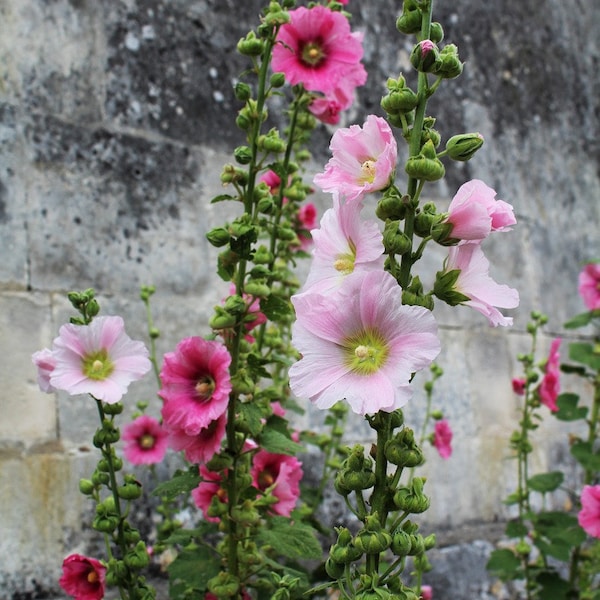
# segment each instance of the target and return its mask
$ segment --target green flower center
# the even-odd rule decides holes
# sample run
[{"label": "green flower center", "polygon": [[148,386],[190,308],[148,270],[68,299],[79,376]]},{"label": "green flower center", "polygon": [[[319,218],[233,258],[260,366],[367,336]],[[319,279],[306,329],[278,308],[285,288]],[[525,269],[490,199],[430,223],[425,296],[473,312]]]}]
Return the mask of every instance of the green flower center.
[{"label": "green flower center", "polygon": [[362,184],[367,183],[373,183],[376,175],[376,161],[370,158],[362,162],[361,167],[361,174],[358,180],[358,182]]},{"label": "green flower center", "polygon": [[325,59],[325,53],[321,45],[318,41],[313,41],[305,44],[301,51],[301,58],[302,62],[311,67],[316,67],[320,65]]},{"label": "green flower center", "polygon": [[356,247],[352,240],[350,239],[348,240],[350,252],[344,254],[340,254],[336,255],[333,265],[335,269],[343,275],[349,275],[354,271],[356,255]]},{"label": "green flower center", "polygon": [[108,353],[104,348],[83,357],[82,364],[82,369],[85,376],[89,379],[100,381],[108,378],[114,370],[114,365],[110,359]]},{"label": "green flower center", "polygon": [[389,353],[389,349],[385,338],[378,330],[363,330],[352,336],[345,339],[342,344],[345,350],[345,359],[346,363],[353,372],[359,375],[370,375],[376,372],[385,365]]},{"label": "green flower center", "polygon": [[215,383],[213,379],[209,376],[205,375],[198,380],[195,386],[195,390],[200,400],[205,401],[209,399],[212,395],[215,389]]}]

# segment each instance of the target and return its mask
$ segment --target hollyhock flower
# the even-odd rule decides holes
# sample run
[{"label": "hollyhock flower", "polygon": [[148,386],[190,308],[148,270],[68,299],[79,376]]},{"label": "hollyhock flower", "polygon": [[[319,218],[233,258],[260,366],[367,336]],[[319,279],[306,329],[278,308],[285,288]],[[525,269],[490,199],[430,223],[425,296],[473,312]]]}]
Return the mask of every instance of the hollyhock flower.
[{"label": "hollyhock flower", "polygon": [[56,361],[53,353],[49,348],[45,348],[32,354],[32,361],[38,370],[38,384],[42,392],[53,393],[55,390],[50,381],[50,376],[56,365]]},{"label": "hollyhock flower", "polygon": [[[453,305],[462,303],[473,308],[484,315],[492,326],[512,326],[513,318],[503,316],[497,308],[516,308],[519,303],[519,295],[516,289],[496,283],[489,275],[489,262],[485,256],[479,244],[474,242],[461,244],[450,248],[443,273],[439,273],[434,289],[437,296]],[[451,271],[461,271],[449,290],[444,288],[444,278],[453,279]],[[452,295],[457,294],[458,299]]]},{"label": "hollyhock flower", "polygon": [[155,464],[160,462],[164,458],[168,445],[168,435],[155,418],[147,415],[142,415],[124,427],[122,438],[124,442],[124,455],[127,460],[133,464],[137,465],[144,464]]},{"label": "hollyhock flower", "polygon": [[[260,311],[260,299],[243,293],[243,298],[247,304],[247,308],[243,324],[245,333],[244,339],[250,343],[254,343],[255,339],[250,333],[255,328],[267,322],[267,317]],[[230,295],[236,295],[236,285],[232,283],[229,291]],[[225,330],[224,333],[225,337],[231,333]],[[223,303],[226,301],[223,298]]]},{"label": "hollyhock flower", "polygon": [[451,444],[453,436],[452,430],[447,420],[443,419],[436,422],[434,426],[433,444],[436,448],[440,456],[444,459],[446,459],[450,457],[452,453],[452,449]]},{"label": "hollyhock flower", "polygon": [[347,18],[340,13],[323,6],[315,6],[311,8],[299,7],[289,12],[290,22],[280,28],[272,56],[272,68],[274,72],[283,72],[288,82],[292,85],[302,84],[308,91],[317,91],[327,95],[333,92],[347,75],[351,75],[358,81],[357,85],[363,85],[368,75],[360,62],[363,55],[362,34],[352,32]]},{"label": "hollyhock flower", "polygon": [[581,495],[581,503],[582,507],[578,514],[578,520],[579,524],[589,536],[600,538],[600,485],[585,485],[582,490]]},{"label": "hollyhock flower", "polygon": [[279,500],[270,507],[273,512],[282,516],[289,516],[295,507],[300,493],[299,484],[303,474],[301,462],[294,456],[270,453],[260,449],[254,456],[251,472],[254,487],[262,491],[271,490],[272,495]]},{"label": "hollyhock flower", "polygon": [[331,192],[349,201],[360,200],[367,193],[384,189],[389,185],[395,170],[397,159],[397,144],[392,131],[386,119],[370,114],[362,127],[356,125],[339,129],[333,134],[330,146],[332,157],[328,162],[323,173],[317,174],[313,180],[324,192]]},{"label": "hollyhock flower", "polygon": [[552,341],[547,362],[544,371],[544,375],[538,389],[540,400],[546,406],[553,412],[558,412],[558,406],[556,401],[560,391],[560,357],[559,350],[561,342],[561,338],[557,338]]},{"label": "hollyhock flower", "polygon": [[198,470],[203,480],[191,493],[192,498],[197,507],[202,511],[205,520],[211,522],[219,522],[221,518],[208,516],[207,512],[211,504],[213,497],[217,496],[221,501],[226,502],[227,498],[225,490],[221,486],[221,477],[218,473],[210,471],[202,464]]},{"label": "hollyhock flower", "polygon": [[588,263],[579,274],[579,280],[578,291],[584,303],[589,310],[595,310],[600,309],[600,263]]},{"label": "hollyhock flower", "polygon": [[164,425],[169,431],[179,430],[190,436],[197,435],[213,421],[219,418],[227,410],[228,398],[231,388],[231,383],[228,369],[231,362],[231,358],[226,348],[219,341],[209,341],[197,336],[181,340],[173,352],[165,354],[163,366],[160,375],[162,387],[158,394],[165,401],[162,410]]},{"label": "hollyhock flower", "polygon": [[169,444],[171,448],[177,451],[184,451],[185,458],[188,462],[196,464],[208,462],[220,449],[222,440],[225,436],[226,426],[227,419],[225,413],[200,430],[197,434],[191,435],[186,434],[184,430],[176,428],[169,430]]},{"label": "hollyhock flower", "polygon": [[278,196],[281,183],[281,178],[272,170],[267,170],[259,177],[259,181],[265,183],[268,187],[270,191],[273,196]]},{"label": "hollyhock flower", "polygon": [[118,316],[99,316],[87,325],[64,324],[60,329],[58,337],[53,342],[52,353],[55,364],[49,375],[49,383],[53,388],[66,391],[72,395],[87,393],[109,404],[117,403],[126,392],[130,383],[143,377],[151,368],[147,350],[142,342],[131,340],[125,332],[123,319]]},{"label": "hollyhock flower", "polygon": [[431,586],[427,585],[422,585],[421,588],[421,600],[432,600],[433,598],[433,590]]},{"label": "hollyhock flower", "polygon": [[363,415],[381,410],[392,411],[406,404],[412,394],[410,383],[414,372],[428,366],[439,353],[440,347],[435,320],[431,312],[422,307],[403,305],[401,301],[401,291],[392,275],[383,270],[349,275],[344,282],[335,292],[327,295],[307,292],[292,296],[297,318],[292,333],[292,343],[303,356],[289,371],[291,389],[297,397],[308,398],[320,408],[328,408],[344,398],[355,413]]},{"label": "hollyhock flower", "polygon": [[383,239],[377,222],[371,220],[365,221],[360,219],[361,206],[357,203],[341,203],[335,200],[333,208],[327,210],[322,217],[319,228],[311,232],[314,246],[312,264],[303,289],[321,293],[338,287],[347,275],[354,272],[364,272],[383,269],[384,258],[383,253]]},{"label": "hollyhock flower", "polygon": [[496,192],[482,181],[475,179],[462,185],[459,189],[449,205],[446,223],[450,223],[453,227],[448,237],[456,239],[471,241],[479,241],[484,239],[493,231],[508,231],[516,222],[512,206],[504,201],[495,199]]},{"label": "hollyhock flower", "polygon": [[525,379],[521,378],[514,378],[512,381],[512,385],[514,393],[521,396],[524,395],[525,391],[526,383],[527,383]]},{"label": "hollyhock flower", "polygon": [[66,593],[72,596],[77,600],[100,600],[104,597],[105,589],[105,583],[106,567],[98,560],[77,554],[73,554],[64,559],[62,567],[63,573],[59,580],[59,584]]},{"label": "hollyhock flower", "polygon": [[313,203],[309,202],[300,206],[298,213],[298,221],[299,221],[297,233],[300,243],[300,247],[302,250],[306,250],[312,245],[312,237],[309,232],[313,229],[316,223],[317,213],[316,207]]}]

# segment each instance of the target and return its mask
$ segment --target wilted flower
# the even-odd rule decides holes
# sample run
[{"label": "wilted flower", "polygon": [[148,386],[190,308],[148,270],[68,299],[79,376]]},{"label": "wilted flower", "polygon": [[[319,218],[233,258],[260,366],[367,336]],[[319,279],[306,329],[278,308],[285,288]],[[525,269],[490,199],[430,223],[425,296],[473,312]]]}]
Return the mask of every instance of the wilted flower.
[{"label": "wilted flower", "polygon": [[447,420],[441,419],[434,424],[433,444],[442,458],[446,459],[450,457],[452,453],[452,449],[451,444],[453,436],[452,430]]},{"label": "wilted flower", "polygon": [[148,415],[142,415],[124,427],[122,437],[124,444],[124,455],[127,460],[133,464],[155,464],[160,462],[164,458],[168,445],[168,435],[156,419]]},{"label": "wilted flower", "polygon": [[62,567],[63,571],[59,584],[64,591],[75,598],[75,600],[100,600],[104,597],[106,568],[101,562],[96,559],[77,554],[73,554],[64,559]]}]

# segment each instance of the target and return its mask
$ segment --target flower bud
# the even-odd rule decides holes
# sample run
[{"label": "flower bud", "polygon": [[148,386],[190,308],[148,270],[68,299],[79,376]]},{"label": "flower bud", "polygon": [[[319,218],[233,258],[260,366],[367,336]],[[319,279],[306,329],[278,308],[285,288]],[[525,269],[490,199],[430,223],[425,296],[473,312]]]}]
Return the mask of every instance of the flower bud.
[{"label": "flower bud", "polygon": [[325,571],[331,578],[335,580],[340,579],[344,575],[345,569],[345,565],[342,563],[338,563],[334,561],[331,557],[328,557],[325,563]]},{"label": "flower bud", "polygon": [[409,534],[402,530],[399,530],[393,535],[391,547],[390,548],[394,555],[399,556],[406,556],[410,554],[411,548],[411,538]]},{"label": "flower bud", "polygon": [[394,496],[394,503],[397,508],[402,511],[414,514],[422,513],[428,509],[430,505],[430,499],[423,494],[423,489],[424,479],[416,476],[412,481],[409,487],[403,487],[397,490]]},{"label": "flower bud", "polygon": [[387,254],[391,254],[402,255],[412,250],[412,243],[409,237],[403,232],[399,230],[400,221],[391,221],[389,220],[385,223],[383,235],[383,244]]},{"label": "flower bud", "polygon": [[283,86],[285,83],[285,74],[281,72],[276,72],[271,75],[270,79],[270,83],[271,87],[275,88],[279,88]]},{"label": "flower bud", "polygon": [[260,522],[260,515],[250,500],[245,500],[241,506],[236,506],[232,508],[231,513],[232,519],[243,526],[253,526]]},{"label": "flower bud", "polygon": [[446,153],[452,160],[461,161],[468,161],[483,144],[484,140],[483,136],[479,133],[467,133],[453,136],[446,142]]},{"label": "flower bud", "polygon": [[215,247],[220,247],[224,246],[229,243],[231,237],[229,233],[225,228],[221,227],[217,227],[208,232],[206,235],[207,240]]},{"label": "flower bud", "polygon": [[252,159],[252,150],[247,146],[239,146],[235,148],[233,155],[237,162],[244,165],[250,163]]},{"label": "flower bud", "polygon": [[270,287],[266,283],[259,281],[255,280],[251,280],[246,283],[245,290],[246,293],[252,296],[260,298],[265,298],[269,296],[271,292]]},{"label": "flower bud", "polygon": [[407,196],[400,196],[399,191],[393,185],[387,189],[383,196],[379,201],[376,208],[376,214],[379,219],[384,220],[389,219],[396,220],[400,220],[404,218],[406,210],[406,202]]},{"label": "flower bud", "polygon": [[437,44],[441,43],[444,37],[444,32],[442,26],[439,22],[432,22],[430,26],[430,32],[429,39]]},{"label": "flower bud", "polygon": [[434,203],[426,203],[419,212],[415,215],[414,230],[416,235],[423,238],[428,237],[431,233],[432,228],[442,217],[438,215],[436,207]]},{"label": "flower bud", "polygon": [[239,101],[246,102],[251,96],[251,89],[249,85],[243,82],[237,82],[234,87],[234,92],[235,96]]},{"label": "flower bud", "polygon": [[403,13],[396,19],[396,27],[399,32],[409,35],[420,32],[422,23],[422,13],[418,10],[407,10],[405,5],[403,9]]},{"label": "flower bud", "polygon": [[103,409],[104,413],[108,415],[118,415],[122,413],[124,409],[124,406],[122,402],[117,402],[112,404],[103,403]]},{"label": "flower bud", "polygon": [[79,482],[79,489],[81,493],[85,495],[89,495],[93,494],[93,493],[96,488],[96,487],[92,481],[88,479],[84,479],[82,478]]},{"label": "flower bud", "polygon": [[146,546],[144,542],[140,540],[132,551],[128,552],[124,557],[125,564],[131,568],[136,569],[141,569],[148,565],[150,558]]},{"label": "flower bud", "polygon": [[124,485],[118,487],[117,492],[120,498],[127,500],[132,500],[136,499],[140,497],[142,493],[142,488],[141,483],[137,481],[134,477],[130,476],[126,476]]},{"label": "flower bud", "polygon": [[[412,89],[403,85],[398,85],[394,86],[391,86],[390,92],[384,96],[381,101],[381,106],[388,114],[400,114],[409,112],[415,108],[418,102],[418,96]],[[401,78],[402,83],[404,83],[404,78]],[[390,88],[390,84],[388,82],[388,88]]]},{"label": "flower bud", "polygon": [[454,44],[447,44],[442,50],[439,56],[441,63],[435,72],[435,74],[447,79],[455,78],[461,74],[463,70],[463,64],[459,58],[457,48]]},{"label": "flower bud", "polygon": [[392,542],[392,538],[390,534],[383,530],[379,521],[377,513],[366,516],[365,523],[365,528],[360,531],[355,537],[354,542],[355,547],[363,553],[368,554],[376,554],[384,551],[389,548]]},{"label": "flower bud", "polygon": [[227,312],[223,307],[219,306],[215,306],[215,314],[211,317],[209,321],[209,325],[212,329],[216,330],[223,329],[228,329],[234,327],[237,321],[236,317]]},{"label": "flower bud", "polygon": [[430,40],[426,39],[421,41],[415,45],[411,54],[410,59],[411,63],[415,69],[421,72],[426,72],[435,73],[441,65],[440,53],[436,44]]},{"label": "flower bud", "polygon": [[456,290],[455,287],[456,282],[461,272],[459,268],[454,270],[437,272],[435,282],[433,288],[433,292],[436,297],[450,305],[455,306],[470,300],[470,298]]},{"label": "flower bud", "polygon": [[250,56],[258,56],[263,52],[264,44],[262,40],[256,37],[256,34],[252,31],[250,31],[245,38],[241,38],[238,42],[237,47],[238,52],[243,55]]},{"label": "flower bud", "polygon": [[384,449],[385,455],[388,461],[398,466],[411,468],[418,466],[424,462],[424,456],[422,451],[416,443],[414,439],[414,434],[412,430],[406,427],[401,430],[391,439],[387,442]]},{"label": "flower bud", "polygon": [[[238,394],[252,394],[255,390],[255,384],[251,377],[246,373],[245,369],[240,369],[231,379],[233,391]],[[236,420],[236,426],[241,424],[244,422],[243,418]],[[251,433],[248,429],[245,433]]]},{"label": "flower bud", "polygon": [[209,580],[207,585],[208,591],[215,595],[220,599],[225,598],[232,598],[237,596],[240,587],[238,579],[231,574],[225,571],[221,571],[219,574]]},{"label": "flower bud", "polygon": [[[263,245],[262,245],[257,248],[252,260],[254,264],[259,265],[266,265],[270,264],[274,257],[272,253]],[[254,274],[255,269],[253,269],[251,274]],[[264,269],[266,267],[260,267]],[[258,273],[256,275],[258,278]],[[264,274],[265,276],[269,274]]]},{"label": "flower bud", "polygon": [[413,178],[428,181],[434,181],[442,178],[446,172],[443,164],[437,157],[435,147],[432,141],[428,140],[423,146],[419,155],[413,156],[409,158],[405,166],[405,170],[408,175]]}]

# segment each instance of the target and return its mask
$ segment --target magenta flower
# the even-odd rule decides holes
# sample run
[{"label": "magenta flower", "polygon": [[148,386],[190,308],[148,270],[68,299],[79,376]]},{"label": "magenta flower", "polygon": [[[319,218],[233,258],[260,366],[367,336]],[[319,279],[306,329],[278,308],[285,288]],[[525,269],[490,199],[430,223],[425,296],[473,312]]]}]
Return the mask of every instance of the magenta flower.
[{"label": "magenta flower", "polygon": [[[442,277],[452,271],[459,270],[460,274],[452,287],[452,291],[463,295],[468,299],[460,302],[475,309],[486,317],[492,326],[507,326],[512,325],[513,319],[502,315],[497,307],[510,309],[519,306],[519,295],[516,289],[496,283],[489,275],[489,263],[478,242],[460,244],[450,248]],[[444,299],[443,291],[439,296]]]},{"label": "magenta flower", "polygon": [[124,455],[127,460],[133,464],[137,465],[144,464],[155,464],[161,462],[166,452],[168,445],[168,435],[155,418],[147,415],[142,415],[124,427],[122,437],[124,444]]},{"label": "magenta flower", "polygon": [[202,464],[199,469],[202,480],[198,487],[191,491],[191,495],[196,505],[202,512],[205,520],[211,522],[219,522],[221,518],[207,515],[207,513],[212,501],[213,497],[216,496],[223,502],[227,502],[227,496],[225,491],[221,486],[221,477],[219,473],[210,471]]},{"label": "magenta flower", "polygon": [[292,85],[302,84],[308,91],[317,91],[327,95],[332,93],[348,75],[353,77],[357,85],[365,84],[367,74],[360,62],[363,55],[362,34],[352,32],[347,18],[340,13],[323,6],[315,6],[309,9],[302,7],[289,11],[290,22],[282,26],[279,32],[272,56],[272,69],[276,72],[283,72],[288,82]]},{"label": "magenta flower", "polygon": [[165,428],[170,431],[182,431],[189,436],[197,435],[225,412],[227,408],[229,394],[231,390],[231,383],[228,369],[231,361],[228,351],[220,342],[206,340],[197,336],[181,340],[174,352],[165,354],[163,366],[160,375],[162,387],[158,394],[164,401],[162,415]]},{"label": "magenta flower", "polygon": [[471,241],[480,241],[487,237],[492,231],[508,231],[516,222],[512,206],[504,201],[495,199],[496,192],[482,181],[476,179],[463,184],[459,189],[449,205],[447,222],[453,225],[449,238]]},{"label": "magenta flower", "polygon": [[433,443],[442,459],[448,459],[452,453],[451,441],[452,443],[453,434],[452,430],[447,420],[443,419],[436,422],[434,426]]},{"label": "magenta flower", "polygon": [[512,381],[512,386],[514,393],[521,396],[525,394],[525,388],[527,383],[525,379],[523,378],[514,378]]},{"label": "magenta flower", "polygon": [[64,559],[62,567],[63,573],[59,580],[59,584],[64,591],[75,598],[75,600],[99,600],[104,599],[106,567],[98,560],[77,554],[73,554]]},{"label": "magenta flower", "polygon": [[226,426],[227,419],[225,413],[200,430],[197,434],[191,435],[186,434],[184,430],[177,428],[169,429],[169,443],[172,448],[177,451],[183,451],[187,461],[194,464],[207,463],[220,449],[222,440],[225,436]]},{"label": "magenta flower", "polygon": [[432,600],[433,598],[433,590],[431,586],[427,585],[422,585],[421,588],[421,600]]},{"label": "magenta flower", "polygon": [[291,390],[299,398],[309,398],[320,408],[328,408],[344,398],[356,414],[374,413],[380,410],[391,411],[404,405],[412,395],[410,382],[414,373],[430,364],[441,350],[435,320],[431,312],[422,307],[402,305],[401,292],[395,279],[384,270],[349,275],[335,292],[323,295],[308,291],[292,297],[297,319],[293,327],[293,343],[302,356],[289,370]]},{"label": "magenta flower", "polygon": [[264,492],[268,490],[279,500],[269,508],[275,513],[284,516],[289,516],[295,507],[300,494],[299,483],[303,475],[302,464],[297,458],[293,456],[270,453],[260,449],[254,456],[251,472],[254,487]]},{"label": "magenta flower", "polygon": [[53,353],[49,348],[45,348],[32,354],[32,361],[38,370],[38,384],[42,392],[53,393],[55,390],[50,381],[50,377],[56,365],[56,361]]},{"label": "magenta flower", "polygon": [[544,371],[544,375],[538,389],[540,401],[545,405],[553,412],[558,412],[558,406],[556,401],[560,391],[560,357],[559,350],[561,342],[561,338],[555,338],[552,342],[547,362]]},{"label": "magenta flower", "polygon": [[354,272],[364,272],[383,269],[384,260],[382,235],[377,222],[372,220],[364,221],[360,219],[361,203],[341,203],[335,200],[333,208],[327,210],[322,217],[319,228],[311,232],[314,246],[313,251],[313,261],[303,289],[323,293],[339,286],[346,276]]},{"label": "magenta flower", "polygon": [[579,524],[589,536],[600,538],[600,485],[585,485],[582,490],[581,495],[581,503],[582,507],[578,514],[578,520]]},{"label": "magenta flower", "polygon": [[588,263],[579,274],[579,280],[578,291],[584,303],[589,310],[595,310],[600,309],[600,263]]},{"label": "magenta flower", "polygon": [[365,194],[384,189],[389,186],[395,171],[397,159],[397,144],[392,131],[386,119],[370,114],[362,127],[356,125],[339,129],[333,134],[330,146],[332,157],[327,164],[324,172],[315,176],[314,181],[323,191],[332,193],[347,201],[361,200]]},{"label": "magenta flower", "polygon": [[88,325],[65,324],[60,328],[58,337],[53,341],[51,356],[45,351],[34,355],[44,392],[51,388],[65,391],[72,395],[88,393],[97,399],[110,404],[118,402],[126,392],[130,383],[143,377],[151,368],[147,350],[142,342],[131,340],[125,332],[123,319],[118,316],[101,316],[96,318]]}]

